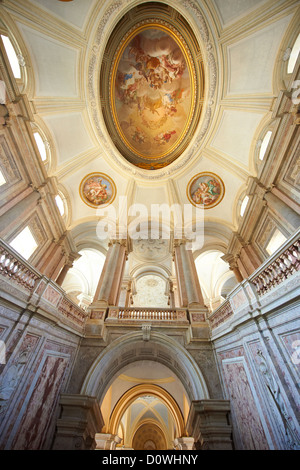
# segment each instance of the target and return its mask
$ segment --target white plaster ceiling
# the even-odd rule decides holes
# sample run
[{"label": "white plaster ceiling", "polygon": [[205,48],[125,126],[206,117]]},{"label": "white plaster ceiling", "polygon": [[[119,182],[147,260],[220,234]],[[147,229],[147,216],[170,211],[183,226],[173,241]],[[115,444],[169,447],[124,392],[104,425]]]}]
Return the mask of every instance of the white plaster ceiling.
[{"label": "white plaster ceiling", "polygon": [[94,145],[90,138],[86,129],[82,114],[83,113],[78,112],[76,113],[67,113],[44,116],[44,120],[49,129],[51,129],[54,140],[56,145],[58,161],[58,166],[66,162],[71,159],[75,158],[79,155],[87,153],[94,147]]},{"label": "white plaster ceiling", "polygon": [[[99,62],[110,34],[117,22],[136,2],[132,0],[109,1],[81,0],[62,2],[55,0],[6,0],[5,6],[12,20],[16,25],[16,37],[19,41],[27,66],[35,80],[28,84],[29,99],[33,105],[38,121],[44,123],[56,159],[51,167],[51,173],[66,190],[72,215],[68,229],[97,218],[96,211],[84,204],[79,195],[79,185],[85,175],[95,171],[104,172],[112,177],[117,187],[117,196],[128,195],[129,202],[143,203],[149,208],[152,203],[188,203],[186,192],[187,184],[195,174],[205,171],[215,172],[225,183],[225,196],[220,204],[205,212],[205,220],[214,222],[214,227],[237,230],[236,209],[239,197],[250,176],[255,176],[254,149],[262,124],[268,119],[274,98],[278,93],[276,75],[291,31],[291,25],[297,13],[297,1],[283,2],[279,0],[214,0],[187,2],[169,0],[165,2],[178,9],[195,30],[205,59],[208,45],[203,42],[204,33],[193,10],[193,5],[197,5],[207,25],[216,60],[217,86],[212,105],[212,118],[203,139],[196,146],[198,131],[183,156],[186,163],[182,166],[173,163],[161,179],[152,173],[143,179],[142,173],[133,171],[108,142],[103,119],[99,119],[100,130],[96,128],[92,114],[97,103],[91,103],[88,90],[89,80],[89,60],[94,47],[97,28],[103,23],[105,27],[101,31],[101,44],[96,48]],[[208,223],[206,231],[207,240],[216,238]],[[118,209],[117,197],[113,206]]]},{"label": "white plaster ceiling", "polygon": [[72,98],[78,96],[78,60],[79,52],[76,43],[73,45],[63,43],[58,36],[54,38],[50,36],[45,32],[35,30],[35,28],[24,25],[18,21],[18,26],[26,43],[34,69],[34,74],[36,82],[35,96]]},{"label": "white plaster ceiling", "polygon": [[219,15],[223,24],[227,26],[229,24],[240,17],[242,17],[246,14],[252,11],[261,4],[265,3],[267,0],[233,0],[229,1],[219,0],[213,0]]},{"label": "white plaster ceiling", "polygon": [[283,38],[286,28],[292,17],[291,15],[287,15],[270,24],[266,24],[263,28],[255,31],[247,36],[235,41],[228,46],[227,54],[228,56],[228,86],[227,95],[234,94],[272,93],[272,82],[274,65],[279,49],[280,44]]},{"label": "white plaster ceiling", "polygon": [[176,427],[172,421],[172,416],[167,407],[160,399],[159,399],[150,395],[148,396],[142,396],[136,399],[128,408],[124,414],[121,421],[122,422],[125,436],[125,443],[127,435],[133,436],[135,431],[144,423],[150,420],[160,428],[164,430],[165,437],[172,443],[172,428]]},{"label": "white plaster ceiling", "polygon": [[41,0],[30,0],[39,7],[44,9],[54,15],[59,19],[75,26],[82,29],[88,17],[89,10],[90,10],[93,4],[94,6],[97,0],[92,0],[76,1],[65,3],[57,1]]},{"label": "white plaster ceiling", "polygon": [[211,147],[222,154],[226,154],[227,158],[232,158],[237,164],[241,164],[247,169],[249,169],[250,147],[256,130],[263,116],[262,113],[249,112],[239,110],[225,109],[221,115],[220,123],[211,142]]}]

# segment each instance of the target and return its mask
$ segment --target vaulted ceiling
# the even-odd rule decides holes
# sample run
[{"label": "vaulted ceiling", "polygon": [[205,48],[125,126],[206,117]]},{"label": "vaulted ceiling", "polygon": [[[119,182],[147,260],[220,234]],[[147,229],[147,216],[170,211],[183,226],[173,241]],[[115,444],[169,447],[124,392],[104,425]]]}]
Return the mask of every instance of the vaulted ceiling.
[{"label": "vaulted ceiling", "polygon": [[[5,0],[3,23],[9,26],[25,60],[23,88],[31,103],[36,122],[49,144],[51,157],[48,167],[49,175],[56,178],[60,189],[68,204],[67,229],[73,230],[75,239],[84,242],[82,233],[95,231],[98,210],[86,204],[80,193],[80,184],[86,176],[98,172],[108,176],[115,186],[116,197],[111,205],[118,211],[123,210],[120,197],[127,196],[129,204],[142,203],[149,207],[151,203],[191,204],[186,189],[196,175],[209,172],[217,176],[224,185],[224,193],[221,202],[205,211],[205,244],[224,251],[231,232],[237,229],[239,219],[238,206],[250,178],[257,175],[256,149],[261,135],[272,119],[272,104],[282,86],[281,76],[284,65],[284,52],[292,43],[299,15],[298,1],[289,0],[182,0],[157,1],[158,18],[169,35],[176,28],[173,38],[186,60],[191,59],[190,75],[196,73],[186,81],[188,89],[195,83],[195,90],[190,90],[189,106],[195,107],[183,137],[171,148],[171,159],[167,149],[160,168],[146,169],[124,151],[124,140],[118,131],[118,115],[111,117],[112,107],[109,80],[121,62],[110,68],[116,51],[129,32],[138,24],[155,19],[155,6],[146,1],[122,0],[76,0],[63,2],[58,0]],[[146,110],[148,118],[155,115],[153,93],[151,105]],[[135,66],[129,70],[139,72],[136,64],[140,60],[134,55]],[[155,89],[156,94],[161,100],[160,89]],[[149,80],[143,77],[143,89]],[[157,65],[147,68],[154,72]],[[179,89],[184,90],[184,84],[180,82]],[[173,124],[174,114],[168,122]]]}]

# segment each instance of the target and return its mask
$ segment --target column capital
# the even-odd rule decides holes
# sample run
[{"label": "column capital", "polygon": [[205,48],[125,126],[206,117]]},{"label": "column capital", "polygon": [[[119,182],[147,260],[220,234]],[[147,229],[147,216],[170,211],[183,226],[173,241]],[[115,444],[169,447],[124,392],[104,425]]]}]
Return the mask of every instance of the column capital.
[{"label": "column capital", "polygon": [[121,438],[118,436],[113,434],[97,433],[95,436],[96,446],[95,450],[115,450],[117,444],[121,443]]},{"label": "column capital", "polygon": [[176,450],[193,450],[194,448],[194,438],[192,437],[179,437],[181,438],[176,438],[174,441],[174,446]]},{"label": "column capital", "polygon": [[132,250],[132,246],[131,241],[127,238],[128,239],[118,238],[111,238],[108,243],[108,246],[109,248],[115,246],[113,245],[118,245],[125,248],[125,252],[126,258],[127,259],[128,255]]},{"label": "column capital", "polygon": [[187,240],[183,238],[181,239],[173,239],[173,249],[182,245],[186,245],[187,241]]}]

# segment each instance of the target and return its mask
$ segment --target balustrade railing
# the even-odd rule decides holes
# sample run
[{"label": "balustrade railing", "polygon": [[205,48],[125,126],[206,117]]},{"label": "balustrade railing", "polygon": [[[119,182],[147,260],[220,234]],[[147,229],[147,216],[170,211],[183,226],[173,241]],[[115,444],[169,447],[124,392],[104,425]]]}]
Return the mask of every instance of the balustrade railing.
[{"label": "balustrade railing", "polygon": [[[255,302],[259,302],[262,296],[263,296],[300,270],[300,239],[299,241],[300,230],[299,230],[288,240],[247,279],[237,286],[233,290],[222,304],[209,315],[209,322],[212,329],[216,328],[227,321],[231,317],[241,309],[252,309]],[[249,303],[249,294],[251,297],[252,307]]]},{"label": "balustrade railing", "polygon": [[72,323],[77,328],[83,328],[87,317],[87,313],[69,299],[64,291],[54,282],[50,280],[37,271],[24,259],[2,240],[0,240],[0,273],[5,279],[22,287],[28,294],[31,298],[30,302],[34,303],[41,308],[51,310],[52,314],[59,316],[61,319],[65,319]]},{"label": "balustrade railing", "polygon": [[159,308],[125,307],[119,307],[117,308],[110,308],[108,314],[108,319],[118,320],[141,321],[158,321],[162,322],[167,321],[187,321],[187,313],[185,309],[171,309]]},{"label": "balustrade railing", "polygon": [[1,242],[0,249],[0,273],[4,275],[5,277],[10,279],[32,292],[35,286],[36,282],[40,277],[40,274],[34,270],[31,266],[21,259],[10,250],[3,246]]},{"label": "balustrade railing", "polygon": [[264,294],[277,285],[278,285],[294,273],[300,270],[300,240],[298,239],[291,243],[287,248],[284,244],[280,251],[270,258],[267,265],[262,265],[253,275],[249,277],[249,281],[253,283],[259,296]]},{"label": "balustrade railing", "polygon": [[217,327],[221,324],[225,322],[230,317],[233,315],[233,311],[229,300],[227,300],[221,304],[213,313],[209,318],[209,321],[212,329],[216,328]]}]

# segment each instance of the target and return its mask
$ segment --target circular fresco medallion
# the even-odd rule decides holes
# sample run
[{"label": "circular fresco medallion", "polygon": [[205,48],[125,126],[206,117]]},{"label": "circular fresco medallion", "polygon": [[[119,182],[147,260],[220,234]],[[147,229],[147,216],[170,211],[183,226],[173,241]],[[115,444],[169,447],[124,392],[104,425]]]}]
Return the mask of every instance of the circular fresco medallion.
[{"label": "circular fresco medallion", "polygon": [[146,161],[158,165],[160,160],[172,154],[182,142],[190,127],[194,112],[196,99],[195,88],[195,73],[192,59],[184,40],[174,28],[166,24],[153,23],[137,25],[129,31],[116,53],[114,59],[110,77],[110,103],[114,124],[122,141],[132,154],[142,161]]},{"label": "circular fresco medallion", "polygon": [[192,178],[187,187],[187,196],[190,202],[195,206],[199,205],[203,205],[204,209],[208,209],[214,207],[220,203],[224,196],[225,191],[225,187],[222,179],[215,174],[210,172],[204,172],[198,174]]},{"label": "circular fresco medallion", "polygon": [[111,178],[106,175],[102,173],[90,173],[83,179],[80,185],[79,191],[82,199],[88,206],[95,208],[112,203],[116,195],[116,188],[115,184]]}]

